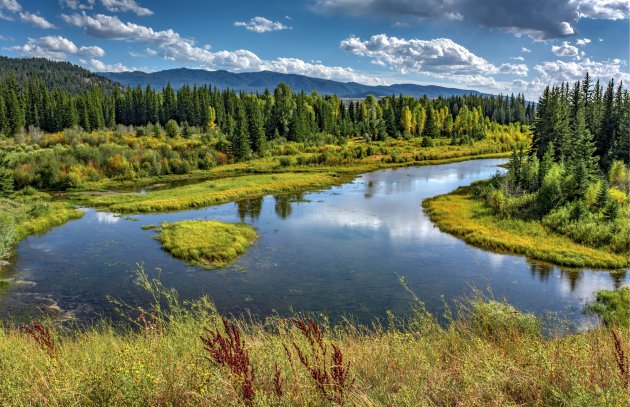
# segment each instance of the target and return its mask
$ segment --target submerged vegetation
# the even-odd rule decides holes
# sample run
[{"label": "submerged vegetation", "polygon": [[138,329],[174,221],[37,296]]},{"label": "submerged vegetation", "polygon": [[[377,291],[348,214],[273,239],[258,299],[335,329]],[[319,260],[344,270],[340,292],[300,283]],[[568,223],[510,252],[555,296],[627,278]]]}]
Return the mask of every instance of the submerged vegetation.
[{"label": "submerged vegetation", "polygon": [[469,243],[485,248],[521,254],[567,266],[621,268],[628,267],[630,239],[628,220],[630,209],[628,197],[629,174],[628,163],[630,132],[630,95],[620,86],[615,90],[612,80],[603,94],[598,82],[593,89],[587,74],[583,82],[578,81],[570,91],[568,84],[546,89],[539,102],[534,123],[532,147],[528,154],[524,145],[513,152],[506,175],[497,175],[488,182],[425,201],[425,207],[441,229],[461,237]]},{"label": "submerged vegetation", "polygon": [[0,332],[0,403],[7,405],[43,404],[70,405],[246,405],[262,406],[293,405],[518,405],[540,406],[561,405],[627,405],[628,363],[627,329],[613,324],[584,332],[556,337],[543,335],[544,322],[532,315],[522,313],[504,302],[476,298],[460,302],[447,325],[440,325],[434,316],[427,313],[418,299],[412,300],[413,312],[405,318],[391,316],[385,324],[376,322],[368,328],[347,323],[335,326],[299,316],[292,319],[273,317],[263,322],[224,319],[206,298],[182,305],[174,292],[141,272],[139,283],[149,290],[156,303],[147,309],[116,304],[136,328],[131,329],[102,324],[85,331],[69,334],[64,330],[36,323],[16,329],[6,325]]},{"label": "submerged vegetation", "polygon": [[244,223],[232,224],[214,221],[189,220],[172,223],[163,223],[158,231],[157,239],[162,243],[162,247],[174,256],[195,265],[206,268],[211,267],[221,267],[231,262],[244,253],[251,246],[258,236],[254,228]]}]

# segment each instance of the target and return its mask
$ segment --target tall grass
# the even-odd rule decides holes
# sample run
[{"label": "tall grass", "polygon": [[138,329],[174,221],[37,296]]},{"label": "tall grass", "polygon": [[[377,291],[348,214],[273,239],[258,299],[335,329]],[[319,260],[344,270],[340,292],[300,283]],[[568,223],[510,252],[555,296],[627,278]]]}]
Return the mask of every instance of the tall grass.
[{"label": "tall grass", "polygon": [[541,221],[503,218],[496,216],[483,200],[474,196],[473,187],[462,187],[451,193],[427,199],[423,203],[423,208],[430,218],[443,231],[460,238],[472,245],[497,252],[518,254],[564,266],[620,269],[627,267],[629,263],[627,254],[621,254],[604,249],[589,247],[578,243],[565,236],[556,233],[543,225]]},{"label": "tall grass", "polygon": [[[546,337],[541,334],[541,321],[532,315],[521,313],[506,303],[475,298],[462,302],[448,324],[443,326],[420,307],[408,317],[393,317],[387,325],[376,322],[368,328],[348,323],[332,326],[324,321],[305,328],[289,319],[271,317],[263,321],[236,319],[224,321],[210,301],[204,298],[188,303],[178,300],[177,293],[141,272],[139,280],[155,301],[154,306],[139,309],[118,302],[114,304],[136,329],[117,327],[104,323],[91,328],[72,332],[48,325],[55,351],[53,355],[35,339],[24,331],[7,326],[0,330],[0,405],[241,405],[249,403],[254,406],[353,405],[378,406],[454,405],[487,406],[581,406],[627,405],[626,374],[620,370],[628,366],[628,328],[596,328],[582,333]],[[234,350],[249,372],[246,376],[232,370],[232,364],[218,363],[199,338],[208,336],[206,328],[229,342],[228,330],[237,346],[227,345],[225,355]],[[303,354],[304,363],[297,359],[294,344]],[[251,393],[242,393],[245,381],[251,388]],[[322,380],[325,370],[330,380]],[[321,348],[329,352],[323,358]]]}]

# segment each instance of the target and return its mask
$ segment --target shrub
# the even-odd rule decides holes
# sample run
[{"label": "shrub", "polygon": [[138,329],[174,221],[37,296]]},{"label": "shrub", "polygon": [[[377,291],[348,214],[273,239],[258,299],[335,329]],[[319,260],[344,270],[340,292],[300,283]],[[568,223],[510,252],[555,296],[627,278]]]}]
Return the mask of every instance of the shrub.
[{"label": "shrub", "polygon": [[630,286],[624,286],[614,290],[602,290],[597,293],[595,301],[585,306],[585,312],[592,313],[599,315],[607,326],[615,326],[628,327],[630,320]]},{"label": "shrub", "polygon": [[7,255],[10,248],[14,242],[16,237],[16,232],[15,221],[12,215],[8,213],[0,213],[0,259],[4,258]]},{"label": "shrub", "polygon": [[176,121],[172,119],[170,119],[165,126],[165,130],[168,137],[174,138],[178,136],[180,132],[180,129]]}]

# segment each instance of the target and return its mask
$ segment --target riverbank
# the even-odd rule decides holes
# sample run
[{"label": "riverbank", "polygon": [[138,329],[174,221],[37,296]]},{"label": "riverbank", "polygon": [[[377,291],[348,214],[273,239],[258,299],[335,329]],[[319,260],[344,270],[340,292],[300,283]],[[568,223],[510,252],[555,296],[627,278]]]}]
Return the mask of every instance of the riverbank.
[{"label": "riverbank", "polygon": [[[309,191],[326,188],[348,182],[359,174],[389,168],[426,165],[437,165],[476,159],[507,158],[510,153],[494,153],[472,156],[458,156],[417,161],[407,161],[400,163],[388,162],[352,162],[348,164],[335,166],[311,165],[284,167],[276,160],[255,160],[246,164],[229,165],[203,174],[199,173],[193,176],[176,178],[172,176],[165,181],[176,185],[178,181],[187,183],[183,186],[162,189],[141,194],[137,193],[107,193],[79,192],[72,194],[71,200],[79,204],[120,213],[145,213],[183,210],[221,204],[237,200],[256,198],[266,195]],[[148,180],[138,180],[138,185],[148,185]],[[115,185],[107,184],[108,188],[115,189]],[[127,182],[124,187],[128,188],[133,185]]]},{"label": "riverbank", "polygon": [[260,406],[295,405],[505,405],[624,405],[628,403],[627,380],[618,363],[627,363],[627,328],[597,328],[576,334],[546,337],[542,335],[543,322],[532,315],[522,313],[505,303],[477,298],[460,302],[455,318],[447,316],[447,326],[438,325],[435,317],[425,312],[421,302],[412,295],[415,313],[404,319],[391,316],[387,324],[375,323],[369,329],[349,323],[332,327],[325,323],[274,318],[262,322],[237,320],[224,323],[214,307],[206,298],[184,307],[174,292],[141,273],[138,283],[146,288],[157,302],[152,308],[142,309],[116,304],[136,328],[131,330],[103,323],[87,331],[69,334],[64,330],[35,324],[18,329],[6,327],[0,331],[0,405],[43,404],[68,405],[256,405]]},{"label": "riverbank", "polygon": [[62,201],[51,201],[52,197],[45,193],[30,190],[25,192],[18,193],[11,199],[0,199],[0,260],[2,260],[17,243],[29,236],[44,233],[71,220],[78,219],[83,216],[83,212],[75,208],[72,204]]},{"label": "riverbank", "polygon": [[176,257],[189,263],[203,268],[222,267],[233,261],[248,249],[258,237],[255,229],[245,223],[235,224],[212,221],[189,220],[172,223],[163,223],[159,228],[157,238],[162,244],[162,248]]},{"label": "riverbank", "polygon": [[550,262],[561,266],[618,269],[628,267],[628,256],[586,246],[575,242],[546,228],[540,221],[503,218],[496,216],[484,201],[474,196],[473,187],[462,187],[450,193],[427,199],[422,203],[424,210],[433,222],[443,231],[462,239],[467,243],[486,250],[502,253],[524,255],[531,258]]}]

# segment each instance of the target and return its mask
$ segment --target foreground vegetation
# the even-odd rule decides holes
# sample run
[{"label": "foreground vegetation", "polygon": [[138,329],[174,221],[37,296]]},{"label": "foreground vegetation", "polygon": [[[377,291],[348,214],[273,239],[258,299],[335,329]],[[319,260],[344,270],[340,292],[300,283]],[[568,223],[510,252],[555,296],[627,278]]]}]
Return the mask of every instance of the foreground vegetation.
[{"label": "foreground vegetation", "polygon": [[157,239],[161,242],[163,248],[174,256],[195,265],[206,268],[223,266],[231,262],[244,253],[251,246],[258,236],[254,228],[244,223],[232,224],[213,221],[190,220],[172,223],[162,223],[159,229]]},{"label": "foreground vegetation", "polygon": [[223,321],[212,304],[204,300],[185,305],[177,301],[177,294],[141,273],[139,282],[149,290],[156,302],[149,310],[118,305],[136,328],[132,330],[103,324],[85,331],[72,333],[38,324],[0,330],[0,403],[6,405],[253,405],[267,406],[288,405],[477,405],[502,406],[627,405],[628,367],[627,328],[612,325],[576,334],[543,337],[543,323],[533,315],[520,313],[506,303],[478,298],[460,303],[455,316],[444,327],[424,310],[418,299],[413,300],[413,314],[403,319],[392,316],[386,323],[376,323],[368,329],[348,323],[332,326],[300,317],[294,319],[270,318],[263,322],[237,320]]}]

